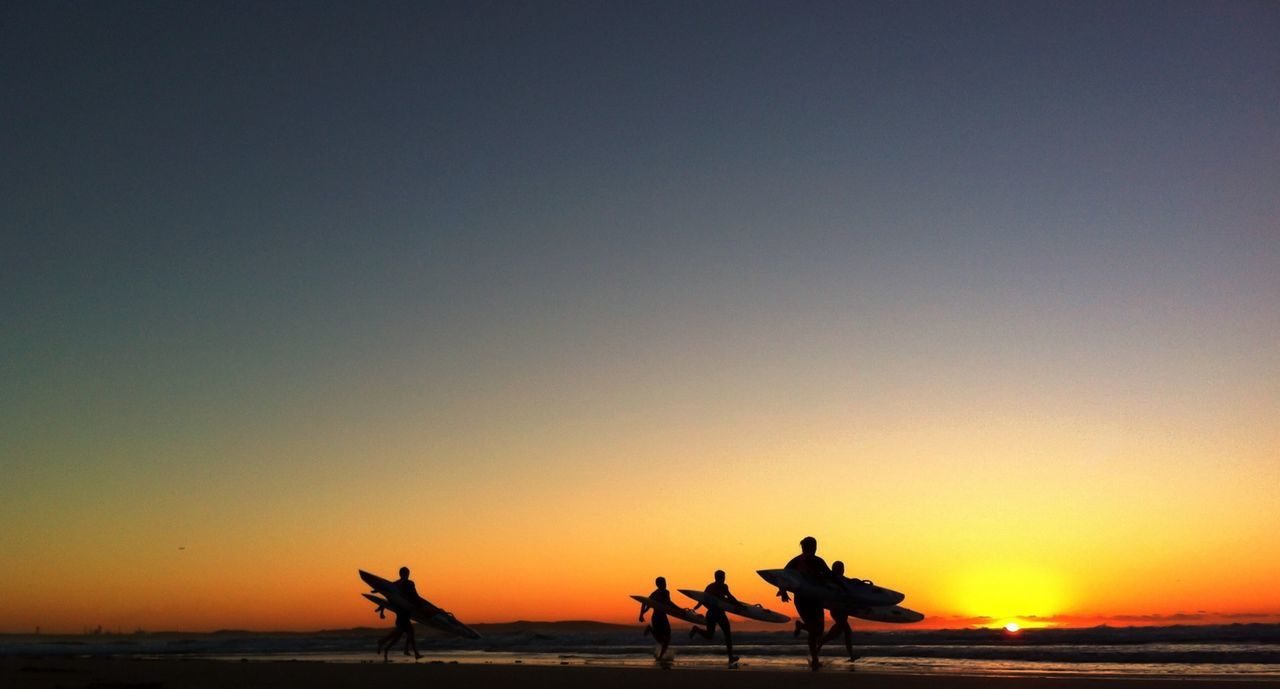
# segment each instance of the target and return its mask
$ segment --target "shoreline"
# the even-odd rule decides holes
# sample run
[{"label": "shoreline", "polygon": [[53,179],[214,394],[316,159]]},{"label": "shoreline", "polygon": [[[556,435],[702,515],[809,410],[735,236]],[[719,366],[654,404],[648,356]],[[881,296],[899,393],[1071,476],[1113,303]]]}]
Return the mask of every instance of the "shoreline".
[{"label": "shoreline", "polygon": [[612,689],[651,687],[656,683],[675,689],[702,688],[714,672],[716,685],[752,689],[777,686],[822,687],[854,684],[863,689],[921,689],[925,688],[970,689],[993,687],[1008,689],[1074,689],[1100,685],[1108,689],[1137,689],[1171,681],[1183,689],[1212,689],[1248,683],[1251,687],[1280,687],[1280,678],[1239,676],[1161,676],[1127,677],[1100,675],[1044,676],[967,675],[944,673],[915,674],[858,670],[833,664],[818,673],[774,668],[732,669],[702,665],[676,666],[669,670],[653,666],[628,666],[379,662],[339,663],[301,660],[259,659],[158,658],[152,659],[109,657],[87,658],[14,655],[0,658],[0,685],[14,689],[86,689],[109,686],[119,689],[208,689],[231,686],[247,689],[287,686],[326,689],[375,685],[385,689],[419,689],[424,685],[435,687],[487,687],[516,689],[527,686],[556,686],[570,689],[606,686]]}]

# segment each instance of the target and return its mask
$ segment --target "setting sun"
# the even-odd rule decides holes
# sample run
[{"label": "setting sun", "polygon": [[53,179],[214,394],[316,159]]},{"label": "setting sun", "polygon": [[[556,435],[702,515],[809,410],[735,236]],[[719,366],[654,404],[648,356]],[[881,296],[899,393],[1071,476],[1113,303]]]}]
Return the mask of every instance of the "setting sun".
[{"label": "setting sun", "polygon": [[1015,633],[1019,632],[1021,628],[1019,624],[1015,622],[1008,622],[1004,627],[1005,630],[1010,633]]}]

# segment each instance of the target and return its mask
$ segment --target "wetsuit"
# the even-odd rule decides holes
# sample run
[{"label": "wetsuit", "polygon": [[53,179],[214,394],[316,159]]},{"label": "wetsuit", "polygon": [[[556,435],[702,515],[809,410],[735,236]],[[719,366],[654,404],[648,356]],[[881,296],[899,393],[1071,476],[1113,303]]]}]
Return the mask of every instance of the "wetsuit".
[{"label": "wetsuit", "polygon": [[[666,613],[660,608],[651,606],[652,615],[650,621],[653,636],[660,641],[665,639],[669,640],[671,633],[671,628],[669,620]],[[665,589],[657,589],[648,596],[652,601],[674,605],[671,601],[670,595],[670,591]]]},{"label": "wetsuit", "polygon": [[[411,580],[405,579],[394,581],[394,585],[404,599],[412,605],[420,605],[423,601],[417,592],[415,584]],[[395,628],[404,632],[412,632],[412,623],[411,614],[408,612],[395,611]]]},{"label": "wetsuit", "polygon": [[[794,597],[796,610],[806,628],[812,633],[821,633],[824,625],[823,599],[804,596],[798,593]],[[816,555],[809,555],[801,553],[786,564],[785,569],[798,571],[815,576],[830,576],[830,569],[822,558]]]},{"label": "wetsuit", "polygon": [[[730,624],[726,614],[717,604],[706,605],[707,635],[713,633],[716,626],[720,626],[727,634],[730,630]],[[704,593],[723,599],[730,599],[729,587],[722,583],[713,582],[704,589]]]}]

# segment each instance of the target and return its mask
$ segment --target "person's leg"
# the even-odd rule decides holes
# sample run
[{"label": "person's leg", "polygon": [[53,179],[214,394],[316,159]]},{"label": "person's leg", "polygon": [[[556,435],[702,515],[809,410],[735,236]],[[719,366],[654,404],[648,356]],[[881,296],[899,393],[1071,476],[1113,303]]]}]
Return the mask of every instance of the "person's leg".
[{"label": "person's leg", "polygon": [[382,653],[384,657],[384,661],[389,661],[388,655],[390,650],[399,639],[402,634],[401,630],[397,628],[393,630],[389,636],[387,641],[382,648]]},{"label": "person's leg", "polygon": [[655,632],[654,637],[659,643],[660,647],[655,657],[655,659],[660,661],[665,658],[671,639],[670,629],[669,629],[664,633],[660,632]]},{"label": "person's leg", "polygon": [[[412,621],[407,616],[397,615],[395,623],[396,631],[396,638],[398,639],[407,634],[410,637],[406,639],[402,651],[405,656],[409,655],[409,645],[412,639],[413,631]],[[393,644],[388,644],[387,649],[388,652]]]},{"label": "person's leg", "polygon": [[808,645],[810,653],[810,664],[812,669],[817,670],[821,665],[819,658],[819,653],[825,630],[823,616],[823,610],[820,603],[806,603],[803,615],[804,624],[808,635]]},{"label": "person's leg", "polygon": [[832,626],[822,639],[821,644],[825,645],[839,637],[844,632],[847,627],[847,620],[843,618],[833,615]]},{"label": "person's leg", "polygon": [[798,619],[796,629],[796,637],[802,631],[808,633],[808,645],[810,652],[810,665],[816,670],[816,656],[812,641],[812,633],[809,625],[811,614],[811,606],[807,600],[800,596],[796,596],[793,600]]},{"label": "person's leg", "polygon": [[659,662],[665,657],[667,649],[671,640],[671,630],[670,623],[664,619],[660,622],[655,621],[652,632],[654,639],[660,644],[660,648],[655,657]]},{"label": "person's leg", "polygon": [[730,663],[737,662],[738,658],[734,653],[730,625],[727,616],[722,616],[720,622],[723,629],[725,638],[727,655]]},{"label": "person's leg", "polygon": [[855,661],[859,658],[854,653],[852,646],[852,629],[846,621],[844,632],[844,640],[850,663]]},{"label": "person's leg", "polygon": [[422,658],[422,654],[419,653],[416,644],[416,636],[412,626],[407,632],[407,647],[412,649],[412,652],[415,660]]},{"label": "person's leg", "polygon": [[712,638],[714,633],[714,624],[708,619],[707,629],[704,629],[695,625],[690,629],[690,638],[692,638],[696,635],[701,635],[703,638],[708,639]]}]

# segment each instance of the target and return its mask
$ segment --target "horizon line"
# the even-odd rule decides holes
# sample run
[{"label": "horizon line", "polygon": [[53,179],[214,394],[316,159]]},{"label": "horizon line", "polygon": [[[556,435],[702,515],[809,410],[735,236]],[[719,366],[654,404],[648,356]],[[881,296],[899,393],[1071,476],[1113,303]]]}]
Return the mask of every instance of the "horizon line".
[{"label": "horizon line", "polygon": [[[299,635],[362,631],[383,629],[384,625],[372,626],[357,625],[350,627],[308,629],[304,630],[223,628],[212,630],[159,629],[155,630],[137,629],[130,631],[102,629],[82,632],[0,631],[0,636],[65,636],[91,637],[159,635],[174,634],[201,634],[205,635],[224,634]],[[1065,624],[1041,627],[1025,627],[1019,632],[1035,634],[1055,630],[1088,630],[1106,627],[1116,629],[1152,629],[1186,627],[1214,627],[1260,625],[1280,626],[1280,613],[1250,615],[1254,618],[1271,617],[1270,621],[1204,621],[1200,622],[1171,620],[1164,624],[1110,624],[1105,621],[1088,625]],[[913,625],[885,625],[859,628],[861,633],[920,633],[1000,631],[1000,627],[975,625],[952,627],[933,627],[923,628]],[[626,628],[637,626],[636,623],[614,622],[586,619],[546,620],[519,620],[471,623],[472,627],[493,627],[517,625],[593,625]],[[767,633],[787,633],[785,629],[763,628],[745,624],[740,631]],[[1028,619],[1046,619],[1032,617]]]}]

